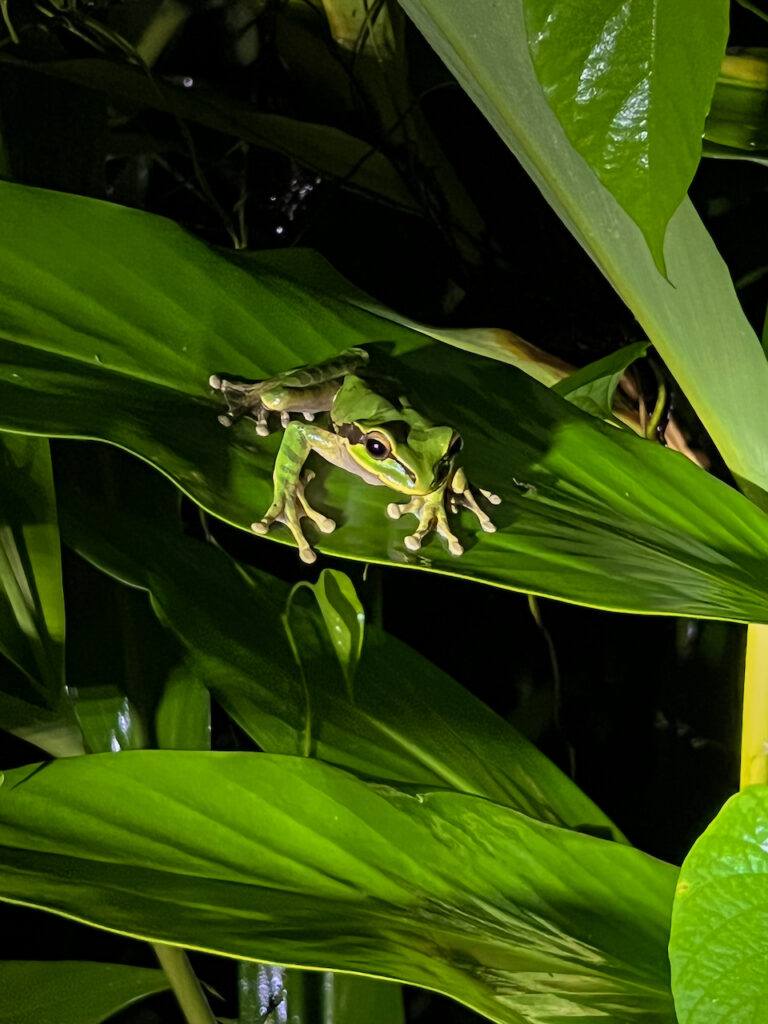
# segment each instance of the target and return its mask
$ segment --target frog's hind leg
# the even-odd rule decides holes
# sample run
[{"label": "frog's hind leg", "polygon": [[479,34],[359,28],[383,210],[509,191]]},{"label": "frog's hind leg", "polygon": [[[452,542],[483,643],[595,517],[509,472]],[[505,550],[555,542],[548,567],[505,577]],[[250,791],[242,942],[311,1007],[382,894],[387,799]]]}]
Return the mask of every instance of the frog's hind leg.
[{"label": "frog's hind leg", "polygon": [[301,414],[310,423],[317,413],[329,411],[344,376],[367,361],[369,355],[362,349],[350,349],[316,366],[300,367],[261,381],[231,381],[214,374],[208,379],[210,387],[221,393],[227,404],[227,411],[218,417],[220,423],[229,428],[240,418],[247,417],[255,421],[257,433],[261,436],[270,434],[270,413],[278,414],[282,428],[287,428],[291,421],[291,413]]}]

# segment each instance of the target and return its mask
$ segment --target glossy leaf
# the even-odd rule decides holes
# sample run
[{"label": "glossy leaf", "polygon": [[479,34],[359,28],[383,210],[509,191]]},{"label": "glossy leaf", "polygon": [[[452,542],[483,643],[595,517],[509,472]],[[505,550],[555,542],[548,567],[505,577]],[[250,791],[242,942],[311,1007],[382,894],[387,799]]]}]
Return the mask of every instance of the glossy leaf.
[{"label": "glossy leaf", "polygon": [[349,187],[371,193],[399,206],[414,210],[415,201],[396,169],[385,156],[369,143],[329,125],[310,123],[256,110],[250,105],[200,87],[189,89],[167,83],[157,76],[153,77],[133,65],[95,58],[33,63],[4,57],[4,62],[105,93],[122,105],[126,102],[163,111],[265,148],[279,152],[331,178],[338,179]]},{"label": "glossy leaf", "polygon": [[269,753],[299,754],[304,748],[308,692],[311,712],[311,753],[319,758],[366,775],[446,787],[483,796],[545,821],[622,837],[607,817],[561,772],[526,739],[441,670],[386,632],[369,625],[358,668],[353,701],[338,672],[316,642],[328,633],[295,603],[292,626],[306,626],[301,635],[301,651],[306,667],[302,680],[282,626],[289,587],[269,575],[251,569],[247,578],[224,553],[125,513],[110,518],[108,527],[93,506],[78,502],[64,487],[62,521],[66,542],[95,564],[135,586],[149,588],[154,608],[189,649],[186,667],[206,682],[222,705],[251,737]]},{"label": "glossy leaf", "polygon": [[[731,470],[756,497],[768,489],[768,363],[738,301],[728,271],[690,203],[684,199],[668,226],[665,247],[668,281],[658,273],[641,233],[572,147],[546,101],[532,67],[526,39],[523,0],[507,0],[502,4],[481,0],[470,5],[461,0],[400,0],[401,4],[519,160],[554,209],[624,299],[701,419]],[[684,25],[682,40],[688,46],[692,35]],[[572,9],[589,13],[592,5],[577,4]],[[670,10],[689,9],[686,5],[666,4]]]},{"label": "glossy leaf", "polygon": [[669,220],[685,196],[701,156],[701,136],[728,35],[729,0],[680,0],[672,5],[661,0],[634,0],[630,3],[602,0],[581,4],[566,0],[524,0],[531,55],[544,92],[572,144],[643,232],[659,268],[664,271],[664,236]]},{"label": "glossy leaf", "polygon": [[680,1024],[750,1024],[762,1018],[768,996],[768,980],[764,971],[768,907],[768,854],[766,848],[768,813],[768,786],[750,786],[730,799],[690,851],[683,864],[675,898],[670,943],[670,955],[676,1011]]},{"label": "glossy leaf", "polygon": [[[710,478],[683,459],[588,418],[523,375],[448,347],[431,348],[424,336],[334,297],[296,284],[261,261],[222,258],[168,222],[106,204],[0,183],[0,333],[10,340],[0,343],[0,429],[109,440],[156,465],[206,510],[246,529],[272,497],[272,464],[280,437],[262,440],[245,421],[227,432],[215,421],[220,405],[206,387],[211,370],[260,378],[297,363],[316,362],[352,344],[368,343],[374,364],[399,381],[432,420],[458,425],[466,441],[466,469],[476,484],[493,487],[504,502],[492,511],[499,532],[484,535],[470,516],[460,518],[457,529],[467,551],[457,560],[434,537],[417,555],[407,551],[402,540],[414,526],[386,518],[387,495],[348,474],[322,466],[309,495],[341,523],[335,533],[318,539],[318,549],[358,559],[433,570],[606,608],[756,621],[768,620],[768,590],[763,569],[768,552],[768,519],[732,490]],[[287,530],[275,529],[269,536],[285,543]],[[49,245],[54,223],[58,245]]]},{"label": "glossy leaf", "polygon": [[168,989],[168,983],[161,970],[107,963],[80,961],[25,961],[3,960],[0,964],[0,1024],[98,1024],[141,999]]},{"label": "glossy leaf", "polygon": [[0,898],[45,908],[121,932],[264,961],[370,973],[421,985],[449,994],[501,1024],[549,1023],[568,1015],[601,1022],[637,1020],[673,1024],[666,947],[675,869],[626,846],[546,825],[482,798],[438,790],[367,783],[311,759],[252,754],[131,751],[60,761],[7,773],[0,791]]},{"label": "glossy leaf", "polygon": [[403,1000],[399,986],[373,979],[346,974],[302,971],[273,965],[244,962],[238,966],[238,987],[240,1007],[238,1024],[281,1024],[286,1021],[296,1024],[404,1024]]},{"label": "glossy leaf", "polygon": [[637,342],[626,346],[578,370],[563,380],[553,386],[553,390],[590,414],[606,419],[612,417],[614,396],[621,379],[629,366],[638,359],[644,356],[649,346],[649,342]]}]

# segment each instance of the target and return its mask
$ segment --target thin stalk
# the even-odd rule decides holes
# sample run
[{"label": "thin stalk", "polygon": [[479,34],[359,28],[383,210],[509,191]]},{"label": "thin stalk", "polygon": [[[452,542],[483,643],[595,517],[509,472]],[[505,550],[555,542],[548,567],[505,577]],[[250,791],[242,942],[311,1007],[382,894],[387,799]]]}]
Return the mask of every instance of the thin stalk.
[{"label": "thin stalk", "polygon": [[749,624],[747,632],[747,640],[744,683],[740,786],[768,783],[768,624]]},{"label": "thin stalk", "polygon": [[211,1010],[199,981],[193,971],[186,953],[183,949],[160,943],[151,944],[174,992],[187,1024],[216,1024],[216,1019]]}]

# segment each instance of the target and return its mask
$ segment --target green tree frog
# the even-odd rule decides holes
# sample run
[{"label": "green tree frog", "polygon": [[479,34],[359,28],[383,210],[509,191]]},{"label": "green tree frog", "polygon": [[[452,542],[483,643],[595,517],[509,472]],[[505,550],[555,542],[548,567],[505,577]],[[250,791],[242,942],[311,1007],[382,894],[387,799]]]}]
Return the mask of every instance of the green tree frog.
[{"label": "green tree frog", "polygon": [[[315,473],[303,468],[310,453],[314,451],[330,463],[360,477],[368,484],[386,486],[409,497],[408,502],[388,504],[387,513],[393,520],[408,512],[419,519],[416,531],[404,539],[409,551],[418,551],[424,538],[433,531],[446,540],[449,552],[458,557],[464,549],[448,525],[448,515],[464,507],[472,512],[485,532],[495,532],[495,526],[477,502],[463,470],[454,465],[463,444],[460,436],[452,427],[432,425],[401,396],[394,404],[358,375],[370,358],[363,348],[352,348],[317,365],[295,368],[263,381],[234,382],[213,374],[208,383],[225,398],[228,410],[217,418],[227,428],[242,416],[255,420],[258,435],[270,434],[270,417],[278,415],[285,432],[274,464],[274,499],[262,519],[252,524],[253,532],[265,535],[274,522],[285,524],[292,533],[303,561],[311,564],[317,557],[303,533],[301,519],[309,518],[323,534],[332,532],[336,522],[311,507],[304,491]],[[501,500],[489,491],[477,489],[493,505]],[[317,414],[327,414],[327,421],[315,422]],[[291,414],[300,414],[304,421],[291,418]]]}]

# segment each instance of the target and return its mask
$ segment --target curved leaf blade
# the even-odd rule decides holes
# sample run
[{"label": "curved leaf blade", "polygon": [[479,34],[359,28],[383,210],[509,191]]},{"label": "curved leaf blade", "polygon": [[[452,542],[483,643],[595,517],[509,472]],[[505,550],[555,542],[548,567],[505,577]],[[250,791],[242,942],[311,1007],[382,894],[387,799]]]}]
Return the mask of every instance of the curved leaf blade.
[{"label": "curved leaf blade", "polygon": [[365,783],[311,759],[265,755],[139,751],[77,758],[8,773],[0,794],[0,897],[48,909],[118,931],[252,959],[372,974],[406,981],[447,993],[501,1024],[550,1024],[569,1014],[596,1021],[673,1022],[665,945],[675,870],[627,846],[548,826],[483,799],[444,791],[404,790]]},{"label": "curved leaf blade", "polygon": [[570,141],[643,232],[658,267],[664,272],[664,236],[669,220],[685,196],[701,156],[701,137],[728,36],[729,0],[680,0],[672,5],[661,0],[634,0],[629,4],[611,0],[591,0],[586,4],[563,0],[524,0],[531,56],[542,88]]},{"label": "curved leaf blade", "polygon": [[100,1024],[119,1011],[148,996],[167,990],[169,984],[163,972],[157,969],[134,967],[117,964],[80,961],[23,961],[5,960],[0,963],[0,1024]]},{"label": "curved leaf blade", "polygon": [[674,903],[670,944],[673,991],[679,1024],[749,1024],[762,1018],[768,994],[765,966],[766,930],[768,926],[768,854],[766,850],[766,823],[768,819],[768,786],[749,786],[730,799],[694,845],[683,863]]},{"label": "curved leaf blade", "polygon": [[[63,486],[62,525],[66,542],[92,563],[131,584],[148,589],[157,614],[190,651],[184,667],[205,682],[228,713],[268,753],[297,754],[303,751],[307,685],[312,713],[312,755],[364,775],[417,784],[446,787],[486,797],[544,821],[624,839],[614,825],[575,784],[521,734],[441,670],[394,637],[371,625],[366,630],[353,701],[333,664],[330,674],[318,669],[311,632],[301,632],[302,655],[309,663],[302,682],[282,627],[282,617],[289,591],[287,584],[253,569],[245,576],[226,554],[123,510],[110,516],[107,527],[97,505],[81,502]],[[259,623],[258,643],[254,643],[254,623]],[[293,625],[300,624],[298,605]]]},{"label": "curved leaf blade", "polygon": [[[447,347],[432,348],[420,334],[338,298],[305,288],[259,262],[221,257],[168,222],[106,204],[0,183],[0,333],[10,340],[0,343],[0,430],[107,440],[153,463],[206,510],[245,529],[272,498],[272,464],[280,437],[261,440],[246,422],[227,432],[215,422],[219,406],[206,387],[211,370],[259,379],[296,364],[316,362],[349,345],[367,343],[381,370],[395,376],[435,422],[455,423],[466,439],[466,467],[471,479],[500,493],[504,503],[493,513],[498,532],[484,535],[468,515],[457,524],[466,554],[455,560],[434,537],[417,555],[407,551],[402,540],[413,526],[386,518],[386,495],[341,471],[321,467],[311,496],[341,523],[333,535],[319,538],[318,549],[347,557],[447,573],[502,586],[611,609],[767,622],[768,519],[739,495],[676,456],[587,417],[519,372]],[[51,248],[48,234],[55,223],[59,244]],[[277,529],[269,537],[287,543],[286,531]]]},{"label": "curved leaf blade", "polygon": [[749,489],[768,492],[768,363],[738,301],[728,270],[689,201],[683,200],[669,224],[664,245],[669,282],[658,273],[640,231],[572,147],[548,105],[534,73],[527,44],[523,0],[478,0],[470,6],[462,0],[400,0],[401,4],[518,159],[558,215],[624,299],[697,412],[732,472]]}]

